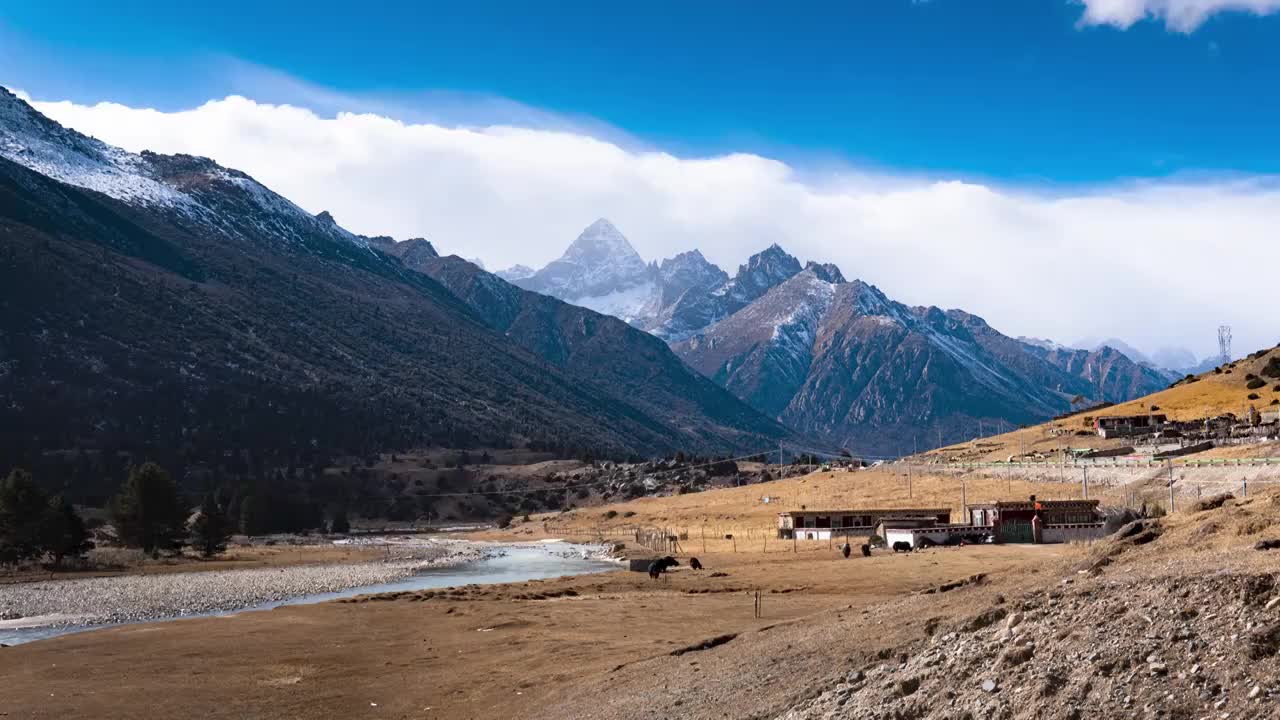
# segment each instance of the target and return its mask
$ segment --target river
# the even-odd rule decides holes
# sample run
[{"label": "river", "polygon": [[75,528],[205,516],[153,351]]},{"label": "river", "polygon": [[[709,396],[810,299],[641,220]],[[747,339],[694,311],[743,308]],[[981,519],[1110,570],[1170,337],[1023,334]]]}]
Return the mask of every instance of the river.
[{"label": "river", "polygon": [[[203,616],[228,615],[249,611],[266,610],[280,606],[316,603],[358,595],[397,591],[431,589],[474,584],[498,584],[602,572],[619,569],[621,565],[612,561],[589,557],[593,548],[565,543],[531,543],[500,546],[501,554],[458,566],[425,569],[409,577],[397,581],[353,587],[341,591],[299,595],[287,599],[253,605],[228,611],[188,614],[143,622],[157,622]],[[36,627],[0,627],[0,644],[11,646],[66,634],[115,626],[110,624],[48,625]]]}]

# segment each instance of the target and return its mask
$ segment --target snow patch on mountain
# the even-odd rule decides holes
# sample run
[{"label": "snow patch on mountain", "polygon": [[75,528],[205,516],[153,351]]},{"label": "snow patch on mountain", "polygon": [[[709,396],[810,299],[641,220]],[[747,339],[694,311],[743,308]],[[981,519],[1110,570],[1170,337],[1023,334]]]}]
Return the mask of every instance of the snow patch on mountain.
[{"label": "snow patch on mountain", "polygon": [[525,279],[533,276],[536,272],[533,268],[520,264],[516,264],[504,270],[499,270],[494,274],[502,279],[513,283],[516,281]]},{"label": "snow patch on mountain", "polygon": [[190,204],[190,198],[156,179],[145,161],[139,156],[67,129],[40,114],[18,97],[0,87],[0,156],[47,176],[72,185],[99,192],[124,202],[155,206],[179,206]]},{"label": "snow patch on mountain", "polygon": [[566,300],[572,303],[600,313],[614,316],[632,324],[646,315],[646,309],[651,306],[654,298],[656,285],[651,281],[644,281],[639,284],[602,295],[592,296]]}]

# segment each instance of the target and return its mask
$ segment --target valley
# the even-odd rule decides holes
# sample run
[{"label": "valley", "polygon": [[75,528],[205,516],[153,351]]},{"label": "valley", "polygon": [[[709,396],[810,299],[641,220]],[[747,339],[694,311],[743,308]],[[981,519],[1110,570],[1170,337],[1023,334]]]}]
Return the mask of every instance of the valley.
[{"label": "valley", "polygon": [[[52,121],[15,93],[0,88],[0,584],[0,697],[0,716],[28,718],[237,717],[817,718],[1279,718],[1280,582],[1280,347],[1266,348],[1189,375],[1157,367],[1119,340],[1076,347],[1006,334],[964,309],[906,304],[822,258],[802,260],[773,242],[727,273],[691,245],[662,260],[645,260],[613,222],[596,219],[545,267],[487,271],[473,253],[441,255],[432,239],[353,233],[327,211],[309,212],[243,172],[198,155],[127,151]],[[1160,352],[1190,370],[1185,352]]]}]

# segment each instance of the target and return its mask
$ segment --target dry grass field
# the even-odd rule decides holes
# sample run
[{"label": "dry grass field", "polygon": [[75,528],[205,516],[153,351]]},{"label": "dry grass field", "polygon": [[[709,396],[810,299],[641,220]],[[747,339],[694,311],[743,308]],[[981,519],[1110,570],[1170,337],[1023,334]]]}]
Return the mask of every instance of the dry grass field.
[{"label": "dry grass field", "polygon": [[[507,533],[482,535],[490,539],[559,537],[627,541],[634,538],[636,528],[662,528],[684,537],[681,548],[686,552],[740,552],[767,553],[820,552],[828,549],[829,542],[780,541],[776,537],[776,517],[779,512],[802,509],[895,508],[919,507],[952,509],[953,519],[959,522],[962,504],[1005,499],[1024,499],[1032,493],[1043,499],[1070,499],[1082,497],[1082,486],[1073,482],[1030,482],[1014,478],[964,476],[931,472],[927,466],[913,466],[909,478],[906,464],[898,464],[857,471],[819,472],[760,484],[663,497],[650,497],[611,505],[531,516],[529,522],[517,521]],[[1089,496],[1107,503],[1121,503],[1129,497],[1126,488],[1092,488]]]}]

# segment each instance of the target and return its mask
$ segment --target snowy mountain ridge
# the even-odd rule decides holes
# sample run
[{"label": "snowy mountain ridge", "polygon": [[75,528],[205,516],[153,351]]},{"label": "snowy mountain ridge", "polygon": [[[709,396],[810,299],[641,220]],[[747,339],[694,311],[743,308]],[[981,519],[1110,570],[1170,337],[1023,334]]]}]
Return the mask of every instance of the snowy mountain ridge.
[{"label": "snowy mountain ridge", "polygon": [[135,154],[64,127],[39,113],[25,101],[0,86],[0,157],[62,182],[99,193],[132,206],[164,211],[182,217],[185,222],[201,223],[246,239],[266,236],[290,243],[306,243],[317,238],[369,248],[368,239],[340,227],[327,212],[314,216],[240,171],[226,168],[207,158],[184,155],[163,155],[147,151]]}]

